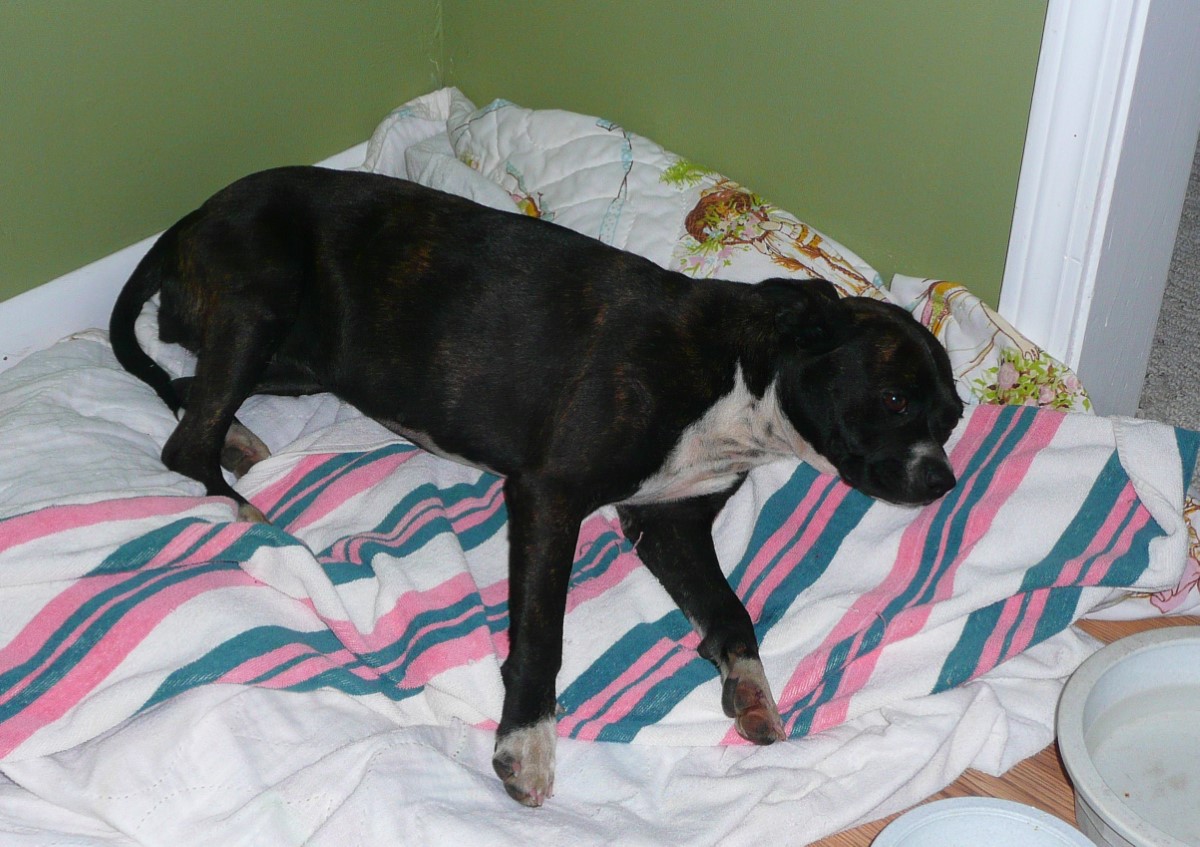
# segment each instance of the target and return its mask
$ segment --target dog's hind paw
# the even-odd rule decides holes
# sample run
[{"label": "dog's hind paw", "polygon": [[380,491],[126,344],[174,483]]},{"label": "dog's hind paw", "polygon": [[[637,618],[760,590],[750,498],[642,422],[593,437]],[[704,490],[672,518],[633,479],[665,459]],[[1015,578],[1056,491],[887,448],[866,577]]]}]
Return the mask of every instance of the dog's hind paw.
[{"label": "dog's hind paw", "polygon": [[238,505],[238,520],[243,522],[269,524],[269,521],[260,509],[251,504],[246,502]]},{"label": "dog's hind paw", "polygon": [[511,797],[526,806],[535,807],[541,806],[553,793],[555,761],[556,725],[554,718],[546,718],[533,725],[512,731],[498,738],[493,759],[493,768],[502,781],[507,792]]},{"label": "dog's hind paw", "polygon": [[221,454],[221,465],[238,479],[249,471],[254,465],[270,456],[269,448],[247,427],[235,420],[229,428]]},{"label": "dog's hind paw", "polygon": [[761,663],[756,660],[743,658],[735,661],[723,684],[722,705],[727,716],[734,718],[736,731],[746,740],[759,745],[767,745],[787,738],[786,733],[776,704],[768,686]]}]

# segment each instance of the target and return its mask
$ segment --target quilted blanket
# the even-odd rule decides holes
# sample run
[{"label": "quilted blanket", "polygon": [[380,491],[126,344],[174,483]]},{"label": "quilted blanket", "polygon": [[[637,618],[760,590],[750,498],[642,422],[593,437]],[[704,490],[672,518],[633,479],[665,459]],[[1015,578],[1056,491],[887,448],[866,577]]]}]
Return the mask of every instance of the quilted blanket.
[{"label": "quilted blanket", "polygon": [[[1077,380],[958,284],[899,277],[890,288],[852,251],[743,187],[604,120],[563,112],[527,110],[501,100],[481,109],[447,88],[389,114],[372,139],[364,168],[404,176],[517,213],[541,215],[690,274],[748,280],[780,275],[828,277],[846,293],[891,299],[911,309],[948,347],[968,411],[948,447],[960,484],[948,497],[919,510],[878,503],[796,461],[755,470],[713,527],[718,556],[756,624],[765,668],[794,744],[760,756],[790,756],[794,773],[823,774],[803,801],[821,810],[804,834],[812,838],[919,799],[968,765],[1003,767],[1049,741],[1054,690],[1087,652],[1069,625],[1084,614],[1142,614],[1195,608],[1193,535],[1183,496],[1199,445],[1196,434],[1149,422],[1095,417]],[[426,454],[331,398],[251,398],[240,414],[274,452],[237,484],[272,520],[269,526],[236,523],[232,506],[162,468],[157,454],[175,422],[150,390],[117,367],[102,332],[85,332],[31,357],[0,376],[0,768],[12,778],[67,805],[90,808],[138,841],[171,843],[169,832],[202,814],[165,787],[112,796],[117,773],[67,791],[63,755],[100,773],[101,752],[126,745],[170,773],[187,740],[134,732],[229,690],[285,693],[296,709],[366,728],[368,712],[397,730],[494,728],[503,696],[498,668],[506,655],[505,514],[500,479]],[[716,669],[698,656],[691,626],[637,559],[637,540],[623,537],[612,509],[603,509],[582,525],[569,597],[558,731],[568,740],[629,742],[630,750],[700,750],[741,745],[722,712]],[[816,754],[829,739],[883,732],[893,740],[873,755],[892,763],[854,781]],[[354,789],[340,799],[298,813],[254,843],[297,843],[290,833],[367,833],[338,810]],[[976,750],[965,761],[916,742],[923,730],[901,716],[935,713],[948,702],[955,748]],[[737,804],[720,792],[702,796],[732,822],[711,835],[777,826],[771,805]],[[186,373],[190,357],[153,339],[153,309],[138,330],[167,368]],[[616,752],[604,746],[615,773],[623,761],[664,762],[674,753]],[[557,812],[566,833],[579,810],[567,776]],[[511,804],[489,777],[473,787],[500,814]],[[203,808],[244,808],[251,800],[231,789]],[[501,843],[538,835],[520,824],[491,839]],[[956,691],[1000,691],[986,708]],[[230,843],[229,830],[216,826],[210,843]],[[426,835],[446,838],[453,814]]]}]

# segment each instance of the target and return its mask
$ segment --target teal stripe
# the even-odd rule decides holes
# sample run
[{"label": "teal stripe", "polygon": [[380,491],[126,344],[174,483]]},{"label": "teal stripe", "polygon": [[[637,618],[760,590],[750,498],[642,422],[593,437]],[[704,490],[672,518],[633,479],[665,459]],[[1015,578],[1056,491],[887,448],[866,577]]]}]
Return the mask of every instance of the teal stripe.
[{"label": "teal stripe", "polygon": [[679,701],[679,692],[689,692],[715,678],[718,673],[713,665],[697,656],[678,669],[670,676],[658,682],[649,689],[635,708],[619,722],[610,723],[601,728],[596,740],[608,742],[632,742],[643,728],[660,723]]},{"label": "teal stripe", "polygon": [[[740,583],[754,556],[767,544],[771,537],[791,516],[807,492],[821,480],[817,471],[807,464],[800,464],[782,487],[771,495],[758,513],[745,554],[730,575],[731,585]],[[777,555],[767,567],[772,567],[779,560]],[[781,550],[787,550],[786,544]]]},{"label": "teal stripe", "polygon": [[[663,639],[681,640],[693,630],[683,612],[673,610],[656,621],[637,624],[622,636],[584,671],[560,692],[558,700],[568,713],[574,711],[612,685],[630,667],[630,660],[640,658]],[[640,727],[653,722],[672,709],[678,699],[669,695],[655,699],[648,697],[642,698],[627,721]],[[698,684],[717,675],[715,667],[706,661],[699,661],[708,670],[705,676],[686,689],[691,690]],[[571,735],[576,738],[584,727],[605,719],[602,710],[597,716],[580,724]],[[628,688],[626,686],[605,701],[605,710]],[[629,737],[637,734],[635,729]]]},{"label": "teal stripe", "polygon": [[[123,544],[113,551],[95,568],[86,575],[95,576],[142,570],[157,559],[167,547],[192,526],[199,524],[210,527],[184,550],[165,562],[158,562],[155,567],[172,566],[186,561],[205,545],[229,529],[229,523],[215,523],[197,518],[183,518],[156,529]],[[241,534],[216,555],[205,556],[209,560],[218,558],[236,561],[246,561],[260,549],[301,545],[299,541],[277,527],[264,524],[247,524]]]},{"label": "teal stripe", "polygon": [[[274,523],[285,527],[301,516],[327,488],[350,473],[381,460],[394,456],[413,452],[419,448],[407,443],[395,443],[370,451],[335,454],[302,476],[279,501],[289,505],[270,511],[269,518]],[[314,488],[299,499],[291,500],[292,494],[310,487]]]},{"label": "teal stripe", "polygon": [[1099,527],[1112,512],[1128,480],[1117,453],[1113,452],[1101,470],[1083,502],[1048,554],[1038,563],[1026,571],[1020,590],[1025,591],[1041,587],[1049,587],[1058,583],[1065,563],[1082,555],[1094,538]]},{"label": "teal stripe", "polygon": [[[31,659],[0,676],[0,690],[7,690],[29,675],[61,646],[65,645],[63,651],[36,674],[20,692],[0,707],[0,722],[8,719],[29,706],[58,683],[88,655],[102,646],[103,640],[122,619],[151,597],[170,587],[210,573],[228,571],[241,573],[237,563],[215,562],[186,568],[164,568],[143,572],[83,604]],[[89,624],[82,626],[83,622],[107,602],[132,588],[137,588],[123,599],[114,602]]]},{"label": "teal stripe", "polygon": [[198,518],[183,518],[172,522],[122,544],[112,552],[95,568],[87,574],[89,576],[133,572],[143,569],[180,535],[194,525],[203,524],[212,527],[200,537],[200,543],[205,543],[224,525],[215,525]]},{"label": "teal stripe", "polygon": [[968,616],[958,640],[949,653],[931,693],[936,693],[956,686],[972,678],[978,665],[985,642],[998,625],[1005,603],[1001,601],[975,611]]},{"label": "teal stripe", "polygon": [[793,721],[792,738],[807,735],[818,710],[837,695],[848,668],[854,662],[878,649],[885,639],[890,621],[905,610],[932,602],[939,582],[961,554],[966,530],[974,511],[990,488],[1005,458],[1011,454],[1028,434],[1036,420],[1035,410],[1023,407],[1004,407],[961,472],[959,485],[937,503],[930,525],[922,550],[920,563],[908,585],[889,601],[883,611],[860,633],[853,633],[832,648],[818,686],[783,712],[785,721]]},{"label": "teal stripe", "polygon": [[[850,491],[829,517],[812,544],[786,573],[784,577],[765,599],[759,618],[755,623],[755,631],[760,643],[793,606],[797,598],[824,575],[843,542],[862,520],[874,504],[874,500],[856,491]],[[810,514],[799,531],[782,548],[786,551],[792,548],[813,518]],[[748,564],[757,551],[749,547],[742,561]],[[780,566],[777,558],[768,567],[762,578],[773,568]],[[792,500],[793,510],[797,501]]]},{"label": "teal stripe", "polygon": [[[1110,541],[1105,547],[1083,561],[1074,585],[1063,585],[1063,572],[1067,563],[1082,557],[1102,524],[1119,508],[1120,499],[1129,481],[1115,450],[1106,462],[1084,501],[1049,553],[1038,563],[1027,570],[1017,593],[1027,597],[1036,591],[1052,589],[1034,630],[1030,646],[1040,643],[1069,626],[1075,620],[1083,583],[1119,587],[1134,584],[1149,566],[1149,549],[1151,541],[1164,535],[1163,530],[1152,520],[1135,533],[1128,551],[1111,562],[1105,575],[1101,579],[1087,578],[1094,568],[1113,556],[1114,545],[1142,508],[1137,500],[1126,508]],[[944,663],[932,692],[942,691],[959,684],[988,669],[979,667],[984,647],[993,632],[1003,603],[970,614],[958,641]],[[1024,602],[1021,616],[1012,626],[1013,631],[1022,626],[1028,604]],[[1011,643],[1007,640],[999,661],[1009,658]]]},{"label": "teal stripe", "polygon": [[[404,699],[418,692],[420,688],[404,687],[403,680],[413,662],[435,646],[466,636],[479,628],[494,632],[506,627],[493,625],[489,618],[502,615],[506,625],[507,603],[494,608],[485,608],[478,594],[472,592],[453,604],[418,613],[387,647],[354,656],[353,660],[284,686],[288,690],[310,690],[322,687],[334,688],[349,694],[382,693],[394,700]],[[217,681],[240,665],[291,644],[304,644],[312,651],[306,655],[292,658],[258,675],[248,684],[266,684],[317,654],[329,655],[346,652],[347,647],[329,632],[307,633],[279,627],[260,627],[229,640],[168,677],[143,708],[147,707],[196,686]],[[370,668],[375,675],[380,668],[392,665],[407,652],[408,659],[388,669],[378,680],[366,679],[350,671]],[[608,545],[612,548],[594,561],[602,573],[621,551],[617,545]],[[615,533],[606,533],[593,548],[600,553],[608,541],[620,541],[620,547],[629,548],[628,542]],[[595,577],[586,570],[572,578],[576,584]],[[447,623],[461,617],[453,626]]]},{"label": "teal stripe", "polygon": [[[167,561],[148,567],[179,535],[195,524],[205,522],[195,518],[183,518],[148,533],[117,548],[87,576],[99,576],[128,573],[129,577],[83,601],[46,640],[30,659],[0,674],[0,691],[9,689],[40,667],[65,645],[66,649],[36,679],[31,690],[43,691],[54,684],[101,641],[125,613],[163,588],[215,570],[240,571],[238,563],[247,559],[260,547],[296,542],[274,528],[260,525],[251,526],[230,546],[220,552],[220,560],[180,567],[180,563],[226,528],[226,524],[213,525],[192,545]],[[110,604],[114,604],[83,629],[84,623]],[[19,709],[11,709],[7,712],[0,710],[1,721]],[[124,595],[127,599],[112,603]],[[178,572],[164,579],[173,570]]]},{"label": "teal stripe", "polygon": [[[439,536],[446,534],[454,535],[464,552],[478,547],[493,537],[506,522],[506,512],[503,502],[495,507],[495,512],[477,526],[455,535],[452,521],[445,516],[445,511],[460,502],[472,499],[482,499],[478,506],[463,513],[463,517],[493,508],[494,501],[486,496],[499,478],[485,474],[473,483],[459,483],[443,489],[431,483],[425,483],[408,492],[370,532],[382,536],[398,535],[404,527],[431,510],[435,512],[434,517],[405,540],[371,539],[356,543],[357,534],[340,538],[317,555],[329,579],[336,585],[376,577],[371,561],[379,554],[399,558],[412,555]],[[356,546],[358,551],[352,561],[341,561],[339,549],[349,544]],[[422,507],[421,503],[428,500],[436,501]]]},{"label": "teal stripe", "polygon": [[608,569],[623,553],[632,552],[632,545],[622,536],[612,531],[605,531],[599,535],[574,564],[570,585],[572,589],[578,586],[602,577],[607,573]]},{"label": "teal stripe", "polygon": [[[851,490],[835,510],[810,549],[805,552],[767,599],[755,629],[760,641],[794,603],[794,599],[821,577],[844,538],[861,520],[875,501]],[[657,621],[637,625],[610,647],[560,694],[559,701],[570,711],[612,686],[634,661],[662,639],[681,640],[693,630],[684,614],[676,609]],[[644,693],[633,712],[617,723],[605,725],[599,735],[603,740],[630,741],[644,727],[661,720],[698,686],[718,676],[714,665],[698,656]],[[785,484],[770,496],[757,516],[747,550],[728,578],[732,585],[740,583],[757,552],[788,521],[810,488],[819,481],[817,472],[807,465],[800,465]],[[832,487],[816,503],[792,537],[783,543],[766,570],[777,568],[832,492]],[[577,736],[585,725],[605,721],[603,712],[575,730]]]},{"label": "teal stripe", "polygon": [[[377,669],[390,665],[407,652],[409,656],[404,662],[387,671],[387,675],[400,682],[412,663],[428,650],[443,643],[464,637],[476,629],[487,629],[483,606],[477,593],[471,592],[453,603],[439,608],[425,610],[415,615],[402,632],[398,632],[390,644],[376,650],[356,655],[358,661],[354,664]],[[450,623],[461,616],[462,620],[452,625]],[[339,643],[338,649],[346,649],[345,645]]]},{"label": "teal stripe", "polygon": [[1083,589],[1079,586],[1062,586],[1050,590],[1043,612],[1036,624],[1030,646],[1038,644],[1069,627],[1077,615],[1078,605]]},{"label": "teal stripe", "polygon": [[[385,648],[353,656],[351,660],[339,659],[336,667],[326,668],[280,688],[292,691],[308,691],[320,688],[332,688],[351,695],[380,693],[398,702],[420,692],[424,686],[404,686],[404,678],[412,664],[430,649],[488,627],[478,595],[470,594],[452,605],[419,613]],[[338,653],[348,653],[347,647],[329,630],[306,632],[279,626],[259,626],[229,639],[203,656],[173,672],[144,705],[144,709],[192,688],[218,681],[243,663],[257,659],[281,648],[301,644],[310,649],[307,654],[289,659],[259,675],[248,684],[266,684],[303,662],[318,656],[329,658]],[[379,669],[395,663],[406,651],[409,655],[406,660],[382,673]],[[367,678],[353,673],[355,669],[370,670]],[[451,625],[446,623],[463,615],[463,620]]]},{"label": "teal stripe", "polygon": [[[273,625],[252,628],[228,640],[202,657],[173,671],[142,706],[144,710],[191,689],[217,681],[243,663],[284,647],[300,644],[309,648],[311,656],[330,654],[344,647],[331,630],[309,632]],[[381,693],[395,700],[401,700],[416,694],[418,690],[399,691],[389,680],[378,678],[364,679],[350,672],[349,668],[362,665],[358,662],[319,673],[294,690],[311,690],[324,685],[355,695]]]},{"label": "teal stripe", "polygon": [[[267,516],[275,524],[287,526],[303,514],[315,496],[325,489],[328,485],[326,478],[335,479],[341,476],[349,468],[356,467],[364,462],[365,453],[345,453],[334,455],[305,474],[290,487],[274,508],[268,511]],[[293,501],[294,493],[315,485],[322,480],[326,480],[307,496]]]},{"label": "teal stripe", "polygon": [[1191,486],[1197,459],[1200,454],[1200,432],[1176,427],[1175,432],[1177,447],[1180,453],[1183,476],[1183,487],[1185,491]]}]

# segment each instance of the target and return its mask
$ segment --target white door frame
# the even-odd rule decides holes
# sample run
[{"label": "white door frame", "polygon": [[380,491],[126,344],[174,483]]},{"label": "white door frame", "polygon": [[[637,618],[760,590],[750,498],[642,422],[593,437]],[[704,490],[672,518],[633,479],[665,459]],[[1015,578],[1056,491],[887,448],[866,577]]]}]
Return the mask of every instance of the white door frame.
[{"label": "white door frame", "polygon": [[1132,415],[1137,408],[1200,126],[1200,4],[1194,0],[1050,0],[1039,62],[1000,302],[1000,313],[1052,355],[1077,370],[1099,413]]}]

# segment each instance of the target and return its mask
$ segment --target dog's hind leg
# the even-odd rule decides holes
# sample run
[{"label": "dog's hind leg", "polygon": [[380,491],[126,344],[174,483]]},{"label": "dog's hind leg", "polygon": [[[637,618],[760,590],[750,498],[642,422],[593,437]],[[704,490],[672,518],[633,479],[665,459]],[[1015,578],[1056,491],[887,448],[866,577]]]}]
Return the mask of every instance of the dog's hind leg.
[{"label": "dog's hind leg", "polygon": [[759,657],[757,640],[749,613],[730,587],[717,560],[711,533],[713,520],[737,485],[722,493],[692,499],[618,507],[624,533],[635,545],[640,558],[659,580],[702,637],[699,653],[716,665],[722,679],[722,708],[734,721],[739,735],[756,744],[769,744],[787,737]]},{"label": "dog's hind leg", "polygon": [[[255,465],[271,455],[267,445],[235,416],[226,435],[221,453],[221,465],[239,479]],[[304,371],[272,361],[257,382],[251,394],[261,394],[287,396],[299,396],[317,393],[326,390]],[[179,377],[171,382],[173,388],[185,407],[188,403],[188,396],[194,377]]]},{"label": "dog's hind leg", "polygon": [[181,421],[163,448],[163,461],[170,469],[203,482],[209,495],[229,497],[237,503],[239,519],[266,523],[266,517],[226,482],[221,469],[227,434],[234,422],[236,411],[246,397],[250,395],[266,370],[278,338],[278,327],[274,321],[257,321],[231,308],[212,317],[202,350],[198,350],[195,377],[187,388],[187,402]]},{"label": "dog's hind leg", "polygon": [[[235,416],[225,437],[220,459],[221,466],[240,479],[251,467],[270,456],[270,450],[262,440]],[[195,377],[181,377],[172,381],[172,386],[186,408],[188,404],[188,392]]]},{"label": "dog's hind leg", "polygon": [[527,482],[511,475],[505,483],[509,544],[509,654],[501,669],[506,692],[492,764],[510,796],[525,805],[538,807],[553,793],[556,737],[556,677],[561,664],[566,595],[580,523],[589,511],[568,489]]}]

